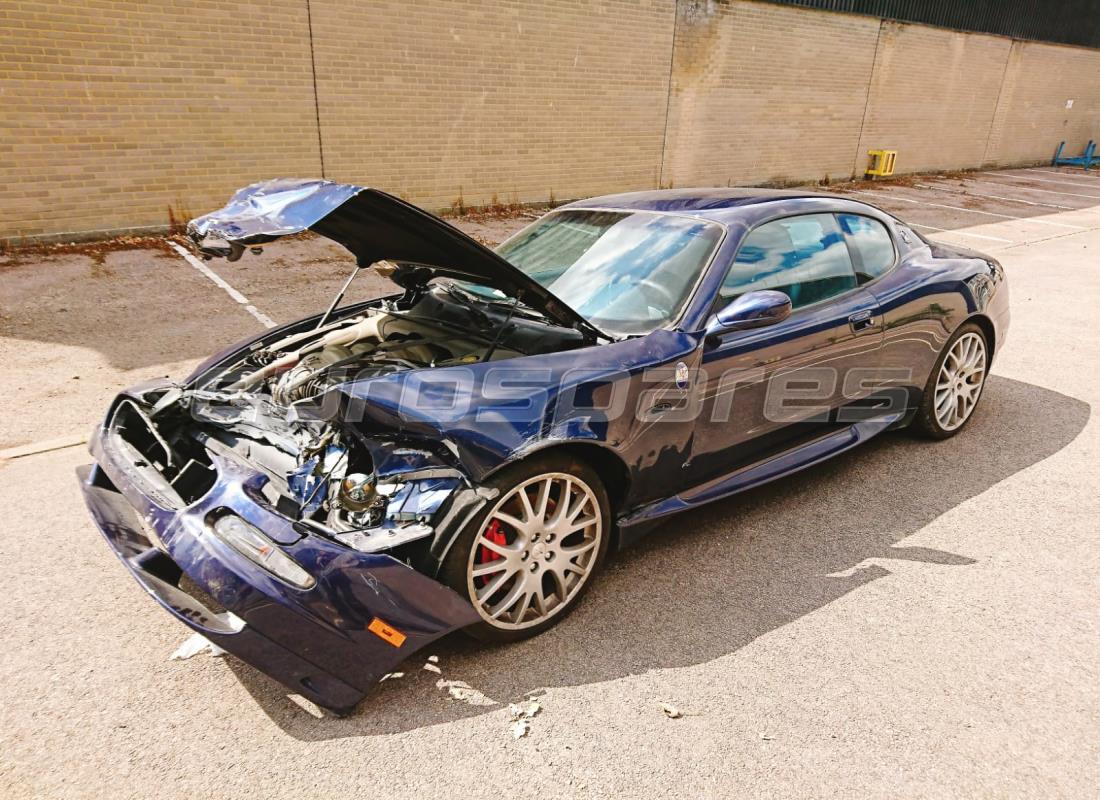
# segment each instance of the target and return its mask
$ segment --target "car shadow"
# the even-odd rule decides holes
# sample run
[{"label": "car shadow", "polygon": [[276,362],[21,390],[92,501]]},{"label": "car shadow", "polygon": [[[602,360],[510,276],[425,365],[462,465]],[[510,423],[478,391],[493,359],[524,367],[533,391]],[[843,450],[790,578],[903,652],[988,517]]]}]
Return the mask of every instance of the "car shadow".
[{"label": "car shadow", "polygon": [[[400,732],[479,714],[546,688],[596,683],[656,669],[694,665],[721,657],[891,572],[877,560],[907,560],[962,568],[976,562],[965,555],[903,544],[904,540],[938,517],[1004,479],[1058,452],[1079,434],[1091,414],[1087,403],[1033,385],[993,376],[971,425],[959,436],[941,443],[918,440],[902,432],[886,434],[825,464],[752,491],[678,516],[612,561],[575,612],[555,628],[531,640],[507,646],[487,646],[456,633],[407,661],[402,678],[387,680],[374,689],[349,718],[314,718],[289,700],[286,689],[239,661],[226,662],[267,714],[289,735],[307,741]],[[483,694],[488,705],[474,705],[449,697],[446,681],[461,681]],[[429,654],[437,655],[441,675],[423,668]]]}]

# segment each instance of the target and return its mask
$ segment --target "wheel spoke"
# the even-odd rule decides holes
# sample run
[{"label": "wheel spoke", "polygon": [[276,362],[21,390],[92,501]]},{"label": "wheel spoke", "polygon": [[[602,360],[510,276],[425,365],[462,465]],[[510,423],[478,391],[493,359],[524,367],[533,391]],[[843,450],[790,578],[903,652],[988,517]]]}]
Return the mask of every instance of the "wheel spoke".
[{"label": "wheel spoke", "polygon": [[[477,596],[479,601],[487,601],[498,592],[509,579],[517,572],[513,569],[501,574],[477,591]],[[517,585],[522,585],[522,582],[517,582]]]},{"label": "wheel spoke", "polygon": [[565,602],[569,594],[564,574],[557,570],[551,570],[549,574],[553,583],[559,604]]},{"label": "wheel spoke", "polygon": [[497,554],[506,558],[513,554],[514,550],[507,545],[500,544],[482,535],[478,540],[477,545],[484,547]]},{"label": "wheel spoke", "polygon": [[500,602],[488,609],[490,617],[497,620],[503,613],[511,609],[521,598],[527,590],[524,581],[518,580],[515,585]]},{"label": "wheel spoke", "polygon": [[517,623],[522,621],[528,609],[531,605],[532,598],[536,593],[533,591],[527,591],[512,615],[512,621]]},{"label": "wheel spoke", "polygon": [[598,541],[594,539],[585,541],[581,544],[568,547],[563,546],[560,551],[567,557],[571,559],[581,554],[586,553],[596,547]]},{"label": "wheel spoke", "polygon": [[590,505],[589,498],[586,496],[582,495],[574,506],[569,510],[567,519],[570,524],[574,524],[577,517],[586,507]]},{"label": "wheel spoke", "polygon": [[548,609],[541,585],[532,593],[533,606],[536,614],[540,617],[546,616]]},{"label": "wheel spoke", "polygon": [[517,493],[522,505],[524,516],[524,524],[530,524],[536,520],[536,514],[531,503],[526,487]]},{"label": "wheel spoke", "polygon": [[528,531],[529,523],[518,518],[510,514],[497,510],[493,515],[494,518],[518,532]]},{"label": "wheel spoke", "polygon": [[546,520],[547,511],[553,482],[552,478],[548,478],[540,484],[537,497],[536,506],[534,510],[534,519],[541,521]]},{"label": "wheel spoke", "polygon": [[505,559],[499,559],[487,562],[474,568],[471,572],[471,576],[475,578],[483,577],[493,574],[502,570],[510,568],[509,562]]},{"label": "wheel spoke", "polygon": [[557,528],[561,523],[563,519],[567,519],[569,505],[571,501],[572,493],[572,485],[566,482],[561,485],[552,516],[546,519],[546,524],[549,529]]},{"label": "wheel spoke", "polygon": [[590,517],[586,517],[578,521],[571,523],[569,531],[571,533],[581,530],[583,530],[596,523],[598,519],[595,515]]}]

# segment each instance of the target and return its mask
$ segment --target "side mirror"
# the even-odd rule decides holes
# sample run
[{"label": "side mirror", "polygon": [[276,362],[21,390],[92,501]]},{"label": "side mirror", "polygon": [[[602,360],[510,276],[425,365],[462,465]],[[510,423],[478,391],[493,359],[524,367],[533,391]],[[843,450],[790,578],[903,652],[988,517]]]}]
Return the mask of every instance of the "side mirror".
[{"label": "side mirror", "polygon": [[706,328],[707,337],[726,332],[764,327],[785,320],[792,313],[792,302],[789,296],[781,292],[772,290],[761,290],[747,293],[735,299],[718,311]]}]

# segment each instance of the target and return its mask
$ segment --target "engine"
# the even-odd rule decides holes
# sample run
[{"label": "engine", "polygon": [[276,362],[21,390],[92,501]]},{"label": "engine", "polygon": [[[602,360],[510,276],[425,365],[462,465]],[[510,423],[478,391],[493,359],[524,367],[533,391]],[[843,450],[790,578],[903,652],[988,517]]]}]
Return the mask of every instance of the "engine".
[{"label": "engine", "polygon": [[365,378],[432,365],[440,358],[447,358],[451,355],[445,348],[413,342],[406,347],[389,349],[379,353],[377,342],[361,342],[351,346],[333,345],[320,351],[306,355],[294,366],[277,378],[272,379],[271,394],[274,403],[284,406],[320,394],[332,386],[354,378]]},{"label": "engine", "polygon": [[[284,406],[319,395],[331,387],[349,380],[368,378],[404,370],[474,363],[484,357],[488,346],[482,341],[464,337],[422,320],[371,308],[366,314],[336,322],[322,329],[287,337],[250,356],[227,389],[232,392],[267,393],[275,405]],[[501,347],[493,354],[497,358],[517,355]]]}]

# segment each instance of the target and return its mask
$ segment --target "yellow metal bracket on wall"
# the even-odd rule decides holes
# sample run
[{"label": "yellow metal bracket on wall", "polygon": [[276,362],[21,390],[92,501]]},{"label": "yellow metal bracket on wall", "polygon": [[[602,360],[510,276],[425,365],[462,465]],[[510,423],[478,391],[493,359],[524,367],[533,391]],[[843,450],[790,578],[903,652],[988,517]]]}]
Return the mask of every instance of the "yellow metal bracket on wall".
[{"label": "yellow metal bracket on wall", "polygon": [[871,160],[865,175],[875,177],[893,176],[897,151],[889,150],[872,150],[867,152]]}]

